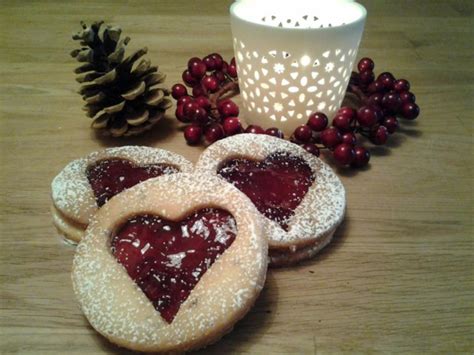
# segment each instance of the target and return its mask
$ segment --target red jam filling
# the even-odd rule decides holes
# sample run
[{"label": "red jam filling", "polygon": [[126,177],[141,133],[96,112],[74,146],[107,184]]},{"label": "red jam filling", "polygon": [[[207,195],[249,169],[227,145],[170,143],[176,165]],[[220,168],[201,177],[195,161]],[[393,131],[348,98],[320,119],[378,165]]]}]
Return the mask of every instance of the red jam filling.
[{"label": "red jam filling", "polygon": [[237,234],[237,228],[233,216],[225,210],[212,208],[207,208],[196,211],[179,222],[172,221],[153,215],[139,215],[128,220],[113,236],[111,242],[111,249],[118,262],[124,266],[129,275],[142,290],[160,314],[168,323],[172,322],[181,305],[187,298],[204,273],[208,270],[218,257],[232,244]]},{"label": "red jam filling", "polygon": [[171,174],[180,171],[175,167],[165,164],[155,164],[143,166],[137,166],[132,162],[124,159],[112,158],[97,161],[95,164],[88,167],[86,174],[95,196],[97,204],[101,208],[110,198],[126,189],[146,180],[155,177],[165,174]]},{"label": "red jam filling", "polygon": [[218,169],[217,173],[248,196],[257,208],[263,215],[279,224],[284,230],[288,230],[288,224],[290,217],[294,215],[294,210],[301,202],[314,180],[314,175],[308,164],[301,158],[285,152],[277,152],[270,155],[262,161],[258,161],[242,158],[231,159],[223,163]]}]

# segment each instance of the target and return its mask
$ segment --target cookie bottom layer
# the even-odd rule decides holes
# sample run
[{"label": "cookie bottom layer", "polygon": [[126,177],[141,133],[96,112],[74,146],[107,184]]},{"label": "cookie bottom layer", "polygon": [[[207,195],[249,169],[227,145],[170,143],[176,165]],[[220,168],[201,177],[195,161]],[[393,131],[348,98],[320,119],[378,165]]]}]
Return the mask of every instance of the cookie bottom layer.
[{"label": "cookie bottom layer", "polygon": [[269,267],[283,267],[293,265],[305,260],[312,258],[315,255],[328,244],[329,244],[332,238],[337,227],[336,227],[324,235],[319,238],[313,243],[300,249],[296,249],[293,251],[290,249],[281,250],[283,249],[269,249]]},{"label": "cookie bottom layer", "polygon": [[53,223],[56,228],[61,235],[66,238],[68,242],[72,242],[73,244],[77,244],[82,238],[84,236],[85,230],[87,226],[82,225],[71,220],[65,217],[53,204],[50,209],[52,216]]}]

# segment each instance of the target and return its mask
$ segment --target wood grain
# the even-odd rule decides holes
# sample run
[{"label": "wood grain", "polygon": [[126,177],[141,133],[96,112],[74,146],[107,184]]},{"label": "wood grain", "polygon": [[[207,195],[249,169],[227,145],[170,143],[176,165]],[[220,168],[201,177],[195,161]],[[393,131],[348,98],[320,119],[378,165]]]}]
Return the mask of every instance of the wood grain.
[{"label": "wood grain", "polygon": [[[474,74],[473,52],[474,8],[472,1],[387,1],[365,0],[369,16],[359,55],[374,57],[378,73],[387,70],[410,80],[422,110],[420,119],[404,126],[386,147],[374,149],[370,168],[360,172],[338,170],[348,193],[347,218],[337,233],[335,241],[315,259],[294,268],[270,270],[266,287],[255,308],[222,340],[202,353],[328,353],[351,352],[474,352],[473,201],[473,150],[472,145]],[[121,25],[131,38],[130,49],[148,45],[150,57],[168,76],[169,86],[178,80],[188,58],[193,55],[201,56],[217,50],[229,59],[232,54],[228,9],[230,1],[137,1],[2,1],[0,8],[0,160],[0,272],[1,294],[0,353],[67,353],[96,354],[121,352],[94,332],[82,315],[74,299],[70,279],[70,269],[74,248],[64,244],[56,235],[49,212],[51,180],[69,161],[102,147],[129,144],[149,145],[176,151],[195,162],[202,148],[186,147],[172,114],[153,131],[141,138],[117,140],[100,140],[92,133],[81,109],[82,105],[72,71],[76,63],[67,55],[75,45],[69,36],[79,28],[79,21],[101,19]]]}]

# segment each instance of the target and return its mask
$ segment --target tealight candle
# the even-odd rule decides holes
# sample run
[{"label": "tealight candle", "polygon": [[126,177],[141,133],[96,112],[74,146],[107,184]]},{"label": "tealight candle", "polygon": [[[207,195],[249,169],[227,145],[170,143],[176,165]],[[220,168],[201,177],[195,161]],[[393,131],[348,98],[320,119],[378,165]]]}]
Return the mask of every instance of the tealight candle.
[{"label": "tealight candle", "polygon": [[341,104],[349,81],[363,31],[366,17],[366,9],[352,0],[275,0],[271,1],[253,0],[241,0],[234,3],[230,8],[234,50],[237,65],[242,101],[241,111],[246,122],[266,127],[277,126],[287,134],[291,134],[296,127],[307,122],[308,115],[315,111],[321,111],[332,117]]}]

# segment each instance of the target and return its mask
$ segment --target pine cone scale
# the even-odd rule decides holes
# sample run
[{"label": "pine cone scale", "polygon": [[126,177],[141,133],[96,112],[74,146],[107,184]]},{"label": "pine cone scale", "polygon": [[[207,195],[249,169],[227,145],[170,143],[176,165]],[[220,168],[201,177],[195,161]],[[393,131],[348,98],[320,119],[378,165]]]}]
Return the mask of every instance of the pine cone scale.
[{"label": "pine cone scale", "polygon": [[96,78],[94,81],[94,83],[100,85],[104,85],[110,83],[111,83],[116,80],[117,76],[117,73],[115,69],[114,69]]},{"label": "pine cone scale", "polygon": [[104,128],[107,126],[108,120],[109,120],[111,116],[109,114],[105,113],[103,113],[103,114],[94,119],[91,125],[92,128],[99,129]]},{"label": "pine cone scale", "polygon": [[129,125],[136,126],[142,124],[148,120],[149,116],[149,111],[145,109],[143,109],[139,112],[137,112],[136,111],[135,116],[131,115],[127,117],[127,122]]},{"label": "pine cone scale", "polygon": [[152,87],[155,85],[160,84],[164,81],[166,77],[167,76],[160,72],[156,73],[150,73],[144,77],[145,82],[148,87]]},{"label": "pine cone scale", "polygon": [[123,101],[117,104],[106,107],[103,108],[104,112],[109,113],[107,114],[117,113],[121,111],[125,106],[125,101]]},{"label": "pine cone scale", "polygon": [[101,91],[96,94],[92,96],[86,97],[85,100],[87,104],[96,104],[102,101],[106,98],[106,95],[102,92]]},{"label": "pine cone scale", "polygon": [[146,88],[146,84],[144,81],[140,81],[142,82],[137,83],[137,85],[133,87],[128,91],[120,95],[124,98],[124,99],[130,101],[130,100],[134,100],[136,98],[140,95],[144,93]]},{"label": "pine cone scale", "polygon": [[145,99],[145,101],[148,105],[152,106],[156,106],[163,100],[164,96],[164,91],[160,89],[154,89],[150,91]]}]

